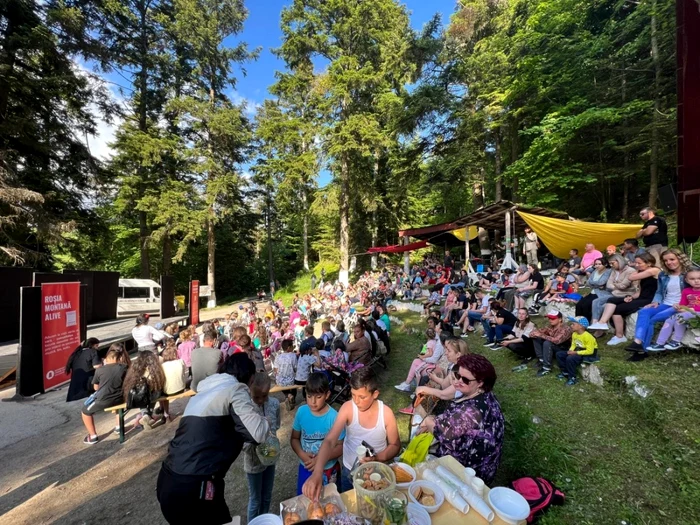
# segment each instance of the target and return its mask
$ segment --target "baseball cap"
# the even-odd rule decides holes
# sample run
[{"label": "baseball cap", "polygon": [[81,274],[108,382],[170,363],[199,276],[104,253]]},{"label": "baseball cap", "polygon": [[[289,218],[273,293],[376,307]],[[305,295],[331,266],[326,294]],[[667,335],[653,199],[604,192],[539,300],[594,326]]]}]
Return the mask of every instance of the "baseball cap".
[{"label": "baseball cap", "polygon": [[569,322],[580,324],[583,328],[588,328],[590,323],[589,323],[588,319],[582,316],[578,317],[574,317],[570,316],[567,318]]},{"label": "baseball cap", "polygon": [[556,310],[549,310],[546,315],[547,318],[552,319],[558,318],[562,318],[562,313]]}]

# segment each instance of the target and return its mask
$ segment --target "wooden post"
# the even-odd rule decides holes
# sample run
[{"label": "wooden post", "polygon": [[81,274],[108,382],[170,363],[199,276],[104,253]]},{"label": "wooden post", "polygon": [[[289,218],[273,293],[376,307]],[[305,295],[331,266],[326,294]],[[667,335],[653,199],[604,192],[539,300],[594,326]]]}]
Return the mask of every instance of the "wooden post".
[{"label": "wooden post", "polygon": [[[404,253],[404,272],[407,276],[408,275],[410,270],[410,257],[409,253],[411,253],[407,251],[405,252]],[[409,243],[409,239],[407,235],[405,238],[404,236],[404,245],[408,245]]]}]

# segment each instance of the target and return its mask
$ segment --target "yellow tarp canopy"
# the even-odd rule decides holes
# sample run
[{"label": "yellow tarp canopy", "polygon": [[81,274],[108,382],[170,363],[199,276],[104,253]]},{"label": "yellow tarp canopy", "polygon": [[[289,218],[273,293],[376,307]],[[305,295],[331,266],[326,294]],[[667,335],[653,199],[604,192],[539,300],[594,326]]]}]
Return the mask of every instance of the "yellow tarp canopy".
[{"label": "yellow tarp canopy", "polygon": [[[451,232],[455,237],[461,241],[466,241],[466,227],[460,229],[452,230]],[[478,236],[478,230],[477,226],[469,226],[469,239],[470,241],[474,239]]]},{"label": "yellow tarp canopy", "polygon": [[562,259],[567,259],[572,248],[578,248],[579,254],[583,254],[586,243],[593,243],[598,250],[605,254],[605,248],[610,245],[618,245],[628,238],[634,238],[636,234],[643,225],[637,224],[613,224],[563,220],[526,213],[516,210],[538,237],[555,256]]}]

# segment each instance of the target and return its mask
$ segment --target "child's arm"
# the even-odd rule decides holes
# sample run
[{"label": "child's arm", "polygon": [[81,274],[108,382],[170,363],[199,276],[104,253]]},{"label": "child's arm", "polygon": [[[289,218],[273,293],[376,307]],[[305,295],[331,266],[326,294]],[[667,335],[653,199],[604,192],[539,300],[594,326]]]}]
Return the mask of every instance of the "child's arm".
[{"label": "child's arm", "polygon": [[301,442],[301,432],[297,430],[292,430],[290,441],[291,448],[302,461],[305,467],[312,459],[312,457],[302,449]]},{"label": "child's arm", "polygon": [[352,415],[352,401],[348,401],[342,405],[334,424],[329,432],[326,436],[316,457],[316,463],[313,473],[304,484],[302,493],[312,501],[318,501],[323,485],[323,468],[327,462],[331,459],[331,455],[337,445],[338,440],[343,431],[350,422],[350,418]]}]

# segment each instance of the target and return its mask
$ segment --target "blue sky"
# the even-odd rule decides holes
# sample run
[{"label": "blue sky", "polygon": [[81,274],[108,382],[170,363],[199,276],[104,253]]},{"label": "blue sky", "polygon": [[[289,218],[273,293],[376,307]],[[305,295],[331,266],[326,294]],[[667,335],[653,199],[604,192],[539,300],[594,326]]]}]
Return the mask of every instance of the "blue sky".
[{"label": "blue sky", "polygon": [[[292,0],[247,0],[246,5],[249,11],[249,16],[245,23],[243,32],[230,40],[232,45],[240,41],[246,42],[250,49],[260,48],[259,59],[245,65],[246,76],[237,71],[237,82],[235,90],[230,95],[235,102],[246,102],[251,116],[255,113],[255,109],[269,96],[267,88],[275,82],[275,71],[284,70],[284,63],[276,58],[270,50],[281,45],[280,14],[284,6],[290,4]],[[419,29],[437,13],[441,13],[443,22],[448,22],[450,14],[454,11],[456,0],[404,0],[403,3],[410,12],[412,28]],[[107,157],[110,153],[107,144],[113,137],[114,125],[102,124],[99,128],[100,136],[90,141],[91,150],[98,156]],[[324,172],[319,178],[319,183],[322,187],[329,181],[329,175]],[[114,77],[114,81],[120,84],[126,83],[122,77]]]}]

